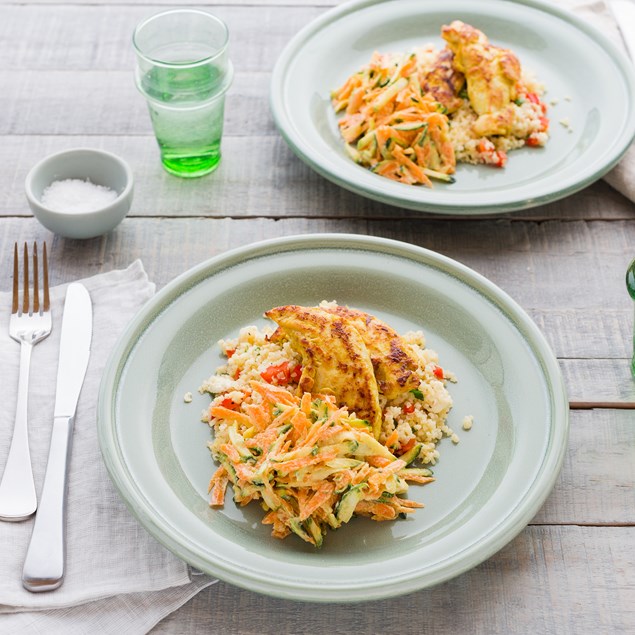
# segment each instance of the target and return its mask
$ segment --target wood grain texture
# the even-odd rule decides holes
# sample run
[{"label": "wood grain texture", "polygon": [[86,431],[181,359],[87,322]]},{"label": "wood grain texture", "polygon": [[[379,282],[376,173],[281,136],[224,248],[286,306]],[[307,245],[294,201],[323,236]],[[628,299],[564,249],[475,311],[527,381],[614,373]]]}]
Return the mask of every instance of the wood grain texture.
[{"label": "wood grain texture", "polygon": [[[291,7],[317,7],[326,10],[340,3],[336,0],[225,0],[221,3],[217,3],[210,0],[191,2],[187,0],[113,0],[108,2],[108,6],[128,7],[132,4],[161,8],[175,6],[200,7],[212,12],[216,11],[218,7],[241,7],[250,8],[263,5]],[[92,4],[86,0],[50,0],[27,0],[30,6],[79,6]],[[25,4],[24,0],[7,0],[3,3],[10,7],[19,7]],[[581,0],[564,0],[569,3]]]},{"label": "wood grain texture", "polygon": [[635,462],[632,457],[635,444],[635,412],[612,410],[571,411],[569,445],[561,473],[549,498],[533,520],[531,524],[624,525],[635,525],[635,508],[633,490],[635,479]]},{"label": "wood grain texture", "polygon": [[[134,85],[134,74],[132,65],[128,71],[64,71],[56,70],[0,71],[0,84],[4,89],[0,95],[0,107],[4,115],[0,120],[0,134],[107,135],[150,135],[152,130],[145,101]],[[271,136],[277,133],[268,105],[269,75],[264,73],[237,73],[227,95],[225,123],[228,134],[239,136]]]},{"label": "wood grain texture", "polygon": [[[52,6],[26,5],[0,6],[0,18],[3,24],[4,37],[0,38],[0,59],[4,60],[3,67],[22,71],[31,70],[91,71],[96,73],[116,70],[133,73],[135,58],[131,38],[136,25],[146,18],[167,7],[159,5],[142,5],[132,2],[127,5],[105,3],[76,6],[61,4]],[[243,6],[228,6],[223,3],[205,7],[227,23],[230,34],[230,55],[237,71],[254,73],[271,71],[281,51],[296,32],[324,12],[325,8],[310,6],[293,8],[256,2],[247,9]],[[46,46],[23,46],[24,42],[47,42]]]},{"label": "wood grain texture", "polygon": [[438,587],[379,602],[345,605],[297,603],[260,596],[221,582],[201,592],[182,610],[167,618],[153,630],[153,634],[188,635],[205,632],[251,635],[297,635],[301,633],[316,635],[348,635],[358,633],[454,635],[458,633],[522,635],[529,633],[631,633],[635,628],[635,528],[545,527],[528,528],[497,554],[474,569]]},{"label": "wood grain texture", "polygon": [[[158,216],[285,217],[344,217],[396,219],[401,218],[429,219],[435,216],[378,203],[345,190],[321,177],[296,157],[279,135],[253,138],[232,136],[229,128],[223,142],[223,158],[217,172],[203,178],[192,180],[179,179],[165,172],[160,165],[158,147],[153,136],[55,134],[47,135],[0,135],[0,160],[4,168],[0,173],[0,215],[30,215],[24,194],[23,184],[28,172],[38,161],[52,153],[76,147],[89,147],[103,149],[116,153],[129,163],[135,176],[135,198],[130,215]],[[599,182],[575,195],[549,205],[502,216],[511,221],[538,220],[635,220],[635,210],[632,203],[603,182]],[[437,217],[449,227],[458,227],[457,218]],[[142,111],[139,115],[149,127],[149,118],[142,103]],[[490,219],[495,226],[501,217]],[[626,250],[625,241],[621,240],[622,249]]]}]

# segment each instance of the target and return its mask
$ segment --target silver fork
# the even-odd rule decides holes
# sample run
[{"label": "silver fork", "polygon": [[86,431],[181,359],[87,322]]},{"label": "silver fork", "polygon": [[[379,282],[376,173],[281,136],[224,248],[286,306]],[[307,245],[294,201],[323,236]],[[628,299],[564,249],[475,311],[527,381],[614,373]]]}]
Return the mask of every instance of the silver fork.
[{"label": "silver fork", "polygon": [[13,435],[8,457],[0,484],[0,520],[11,521],[20,521],[28,518],[36,511],[37,501],[32,471],[28,439],[27,416],[28,388],[32,347],[51,333],[51,320],[46,242],[43,246],[43,284],[42,303],[40,299],[37,243],[33,247],[33,283],[32,304],[29,298],[29,261],[27,244],[24,245],[23,272],[23,299],[20,307],[19,296],[19,278],[18,247],[16,242],[14,249],[12,312],[9,326],[10,336],[21,344],[21,351],[16,412]]}]

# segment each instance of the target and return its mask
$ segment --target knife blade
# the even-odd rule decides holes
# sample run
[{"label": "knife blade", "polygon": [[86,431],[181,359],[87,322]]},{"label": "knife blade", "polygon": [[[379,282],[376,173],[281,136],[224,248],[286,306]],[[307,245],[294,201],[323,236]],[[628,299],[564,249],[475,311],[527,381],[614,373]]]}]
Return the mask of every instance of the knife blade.
[{"label": "knife blade", "polygon": [[631,60],[635,60],[635,2],[632,0],[610,0],[609,5],[612,12],[615,18],[620,32],[629,54]]},{"label": "knife blade", "polygon": [[63,312],[53,425],[48,458],[41,498],[24,564],[22,577],[23,587],[32,592],[49,591],[58,588],[63,582],[65,567],[66,484],[71,451],[74,420],[78,401],[88,365],[92,335],[92,305],[89,293],[81,283],[71,283],[67,290]]}]

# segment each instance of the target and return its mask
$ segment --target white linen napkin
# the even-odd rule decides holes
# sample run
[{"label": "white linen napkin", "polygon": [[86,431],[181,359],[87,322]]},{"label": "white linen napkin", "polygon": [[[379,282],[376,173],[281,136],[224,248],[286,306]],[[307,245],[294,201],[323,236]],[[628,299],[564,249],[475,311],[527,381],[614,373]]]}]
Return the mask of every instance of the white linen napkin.
[{"label": "white linen napkin", "polygon": [[[93,336],[90,361],[77,409],[68,484],[66,575],[63,585],[55,591],[32,594],[21,586],[21,572],[34,520],[16,523],[0,522],[0,633],[101,634],[144,633],[214,580],[202,575],[191,576],[187,565],[165,549],[146,532],[128,510],[111,483],[99,450],[96,425],[96,409],[99,384],[104,366],[117,338],[134,314],[154,294],[154,284],[150,283],[139,260],[123,271],[115,271],[83,280],[93,302]],[[54,329],[49,337],[33,348],[28,406],[31,455],[37,493],[41,492],[48,452],[53,412],[63,305],[66,289],[65,285],[50,289]],[[19,345],[9,338],[10,293],[0,293],[0,388],[3,406],[0,410],[0,472],[4,469],[12,435],[19,363]]]},{"label": "white linen napkin", "polygon": [[[612,40],[615,45],[628,55],[616,21],[610,9],[610,0],[556,0],[554,3],[569,9],[590,22]],[[632,145],[618,164],[603,177],[607,183],[631,200],[635,202],[635,145]],[[552,126],[557,123],[552,122]]]},{"label": "white linen napkin", "polygon": [[[573,10],[589,20],[602,31],[628,56],[618,25],[610,8],[610,0],[606,2],[599,0],[595,1],[583,0],[560,0],[567,4],[572,5]],[[617,166],[605,175],[604,180],[630,200],[635,201],[635,145],[631,145]]]}]

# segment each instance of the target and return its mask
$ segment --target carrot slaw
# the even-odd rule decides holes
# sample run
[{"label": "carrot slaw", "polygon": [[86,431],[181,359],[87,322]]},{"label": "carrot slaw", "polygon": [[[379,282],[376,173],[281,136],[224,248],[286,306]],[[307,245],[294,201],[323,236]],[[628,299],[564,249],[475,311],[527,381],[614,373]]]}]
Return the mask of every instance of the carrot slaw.
[{"label": "carrot slaw", "polygon": [[449,124],[442,105],[422,92],[416,54],[398,56],[375,53],[370,63],[347,79],[343,86],[331,94],[335,113],[345,112],[338,123],[347,151],[353,160],[380,175],[406,184],[420,184],[431,187],[431,178],[452,182],[456,164],[453,146],[448,137]]},{"label": "carrot slaw", "polygon": [[232,485],[235,502],[242,505],[258,500],[266,513],[262,523],[272,525],[272,536],[282,539],[292,533],[319,548],[328,528],[335,529],[348,522],[354,514],[368,516],[377,521],[391,520],[412,512],[423,505],[401,497],[408,491],[408,481],[424,484],[434,480],[429,469],[407,467],[418,454],[421,446],[416,446],[399,458],[374,438],[368,422],[354,417],[344,408],[338,408],[332,396],[304,393],[300,398],[281,387],[258,381],[250,381],[251,391],[244,395],[242,401],[227,407],[220,398],[212,402],[209,413],[218,431],[209,449],[220,464],[209,484],[210,506],[223,506],[228,484]]}]

